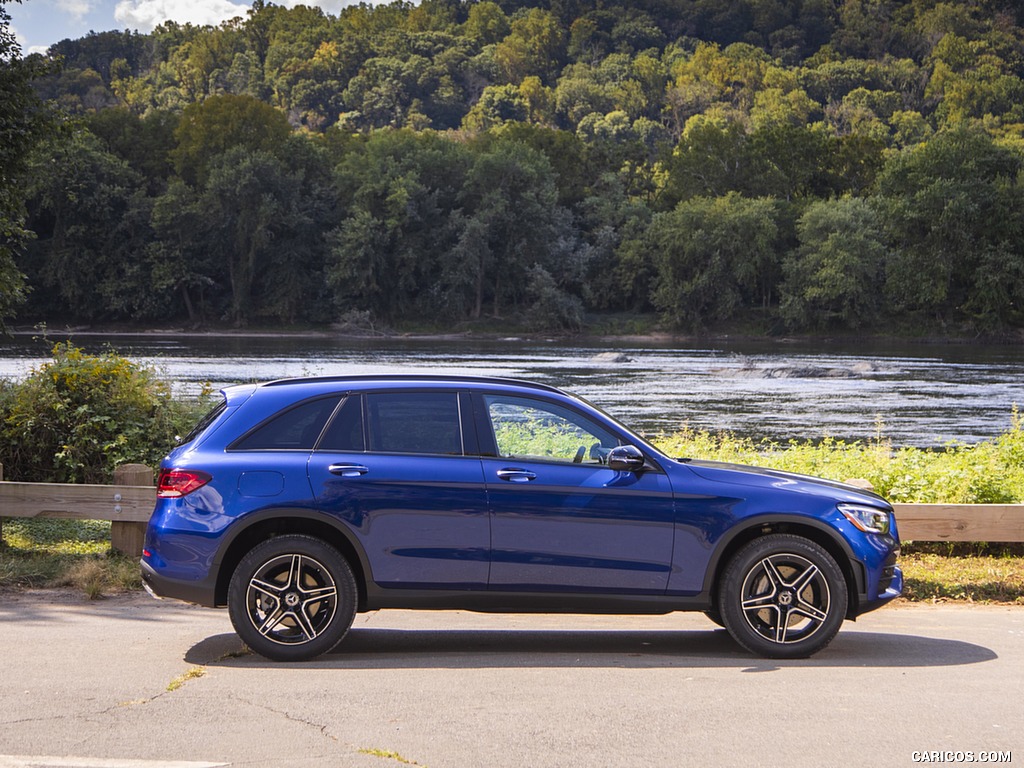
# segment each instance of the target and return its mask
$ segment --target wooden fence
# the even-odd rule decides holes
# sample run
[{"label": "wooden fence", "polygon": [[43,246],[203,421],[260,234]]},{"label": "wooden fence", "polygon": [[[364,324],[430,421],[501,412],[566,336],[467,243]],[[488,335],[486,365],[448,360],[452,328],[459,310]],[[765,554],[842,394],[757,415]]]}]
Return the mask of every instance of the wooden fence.
[{"label": "wooden fence", "polygon": [[[115,550],[134,556],[141,555],[146,526],[155,506],[154,471],[150,467],[139,464],[129,464],[116,468],[113,485],[0,482],[0,521],[5,517],[43,517],[111,521],[111,543]],[[3,481],[3,468],[0,464],[0,481]]]},{"label": "wooden fence", "polygon": [[[153,470],[143,465],[126,465],[116,469],[114,485],[100,485],[0,482],[0,517],[43,517],[112,520],[112,547],[135,557],[141,553],[145,528],[154,507],[155,499]],[[906,541],[951,541],[1024,542],[1024,504],[988,504],[966,505],[938,504],[894,504],[900,537]],[[0,464],[0,481],[4,478]]]}]

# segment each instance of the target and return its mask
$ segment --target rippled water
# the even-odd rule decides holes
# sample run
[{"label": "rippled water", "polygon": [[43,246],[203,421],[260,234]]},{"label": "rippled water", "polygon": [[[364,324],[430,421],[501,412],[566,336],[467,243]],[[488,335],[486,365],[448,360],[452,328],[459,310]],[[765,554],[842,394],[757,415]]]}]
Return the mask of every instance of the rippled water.
[{"label": "rippled water", "polygon": [[[295,376],[425,372],[519,377],[553,384],[584,396],[644,433],[672,431],[683,425],[776,440],[822,438],[871,439],[881,423],[882,435],[897,445],[937,446],[956,440],[969,443],[995,436],[1009,428],[1013,403],[1024,403],[1024,348],[1019,346],[933,345],[838,345],[774,342],[686,344],[591,343],[576,345],[562,341],[368,340],[310,337],[81,336],[74,341],[90,351],[109,346],[139,361],[155,365],[183,392],[196,392],[203,386]],[[47,342],[20,337],[0,342],[0,376],[19,378],[46,359]]]}]

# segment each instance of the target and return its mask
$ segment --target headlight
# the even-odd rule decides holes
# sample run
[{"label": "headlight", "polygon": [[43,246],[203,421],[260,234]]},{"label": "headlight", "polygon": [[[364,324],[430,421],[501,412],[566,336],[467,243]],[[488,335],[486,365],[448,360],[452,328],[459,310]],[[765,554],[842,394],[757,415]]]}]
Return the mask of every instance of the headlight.
[{"label": "headlight", "polygon": [[889,534],[891,527],[891,511],[881,509],[874,507],[843,503],[839,503],[838,508],[849,521],[861,531],[883,534]]}]

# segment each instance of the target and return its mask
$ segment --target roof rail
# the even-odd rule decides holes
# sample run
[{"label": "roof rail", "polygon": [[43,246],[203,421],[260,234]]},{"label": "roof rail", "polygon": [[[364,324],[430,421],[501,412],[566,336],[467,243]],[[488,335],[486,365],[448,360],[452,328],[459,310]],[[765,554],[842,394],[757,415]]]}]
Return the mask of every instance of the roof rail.
[{"label": "roof rail", "polygon": [[463,375],[415,374],[384,374],[380,375],[358,374],[315,377],[297,377],[281,379],[261,383],[259,387],[270,387],[303,383],[325,383],[336,382],[340,383],[361,382],[447,382],[488,385],[504,385],[525,386],[544,391],[563,393],[557,387],[520,379]]}]

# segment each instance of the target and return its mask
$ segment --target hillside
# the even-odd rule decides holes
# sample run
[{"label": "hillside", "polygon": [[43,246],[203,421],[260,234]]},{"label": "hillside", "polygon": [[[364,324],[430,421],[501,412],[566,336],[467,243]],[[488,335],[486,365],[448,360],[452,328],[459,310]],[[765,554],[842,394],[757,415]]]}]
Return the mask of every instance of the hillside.
[{"label": "hillside", "polygon": [[345,8],[337,17],[301,6],[291,10],[258,0],[247,16],[210,29],[166,23],[150,34],[105,31],[54,45],[49,54],[63,70],[34,79],[37,94],[62,108],[69,124],[30,157],[25,186],[27,226],[35,235],[16,257],[31,289],[14,322],[324,324],[460,327],[488,321],[541,330],[581,330],[603,313],[656,314],[664,328],[692,331],[737,326],[758,332],[1015,333],[1024,323],[1024,10],[1013,0],[844,0],[651,0],[629,3],[565,0],[548,3],[431,1]]}]

